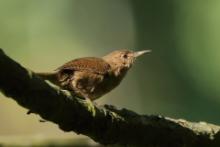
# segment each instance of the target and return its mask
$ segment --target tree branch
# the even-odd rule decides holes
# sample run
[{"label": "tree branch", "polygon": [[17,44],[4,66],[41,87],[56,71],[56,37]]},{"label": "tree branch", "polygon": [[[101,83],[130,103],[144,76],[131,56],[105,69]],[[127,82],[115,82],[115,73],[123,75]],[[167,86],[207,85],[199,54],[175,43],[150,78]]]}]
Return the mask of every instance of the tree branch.
[{"label": "tree branch", "polygon": [[141,115],[126,109],[118,109],[113,106],[107,105],[101,107],[95,106],[90,100],[83,100],[72,96],[70,92],[61,89],[44,81],[32,72],[26,69],[5,55],[1,49],[0,51],[0,89],[3,94],[13,99],[20,105],[39,115],[44,119],[55,123],[64,131],[73,131],[79,134],[83,134],[102,144],[114,144],[151,147],[162,147],[166,146],[173,147],[192,147],[190,146],[211,147],[220,146],[220,132],[219,134],[220,127],[215,125],[210,124],[203,122],[195,123],[180,119],[177,120],[166,117],[150,115]]}]

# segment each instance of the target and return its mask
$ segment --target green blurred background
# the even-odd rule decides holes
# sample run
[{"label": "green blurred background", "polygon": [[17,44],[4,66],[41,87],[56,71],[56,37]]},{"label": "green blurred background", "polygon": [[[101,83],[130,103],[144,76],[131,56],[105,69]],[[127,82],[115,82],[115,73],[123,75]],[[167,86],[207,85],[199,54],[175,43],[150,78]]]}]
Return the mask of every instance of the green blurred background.
[{"label": "green blurred background", "polygon": [[[153,53],[142,57],[138,60],[119,87],[96,102],[102,104],[106,103],[130,109],[143,114],[159,114],[175,118],[184,118],[193,121],[206,121],[220,125],[220,93],[219,89],[220,83],[220,70],[219,66],[220,58],[220,1],[214,0],[205,1],[193,0],[195,1],[186,0],[182,1],[178,0],[68,0],[0,0],[0,47],[10,56],[24,66],[35,71],[45,72],[52,71],[57,67],[70,60],[78,57],[89,56],[101,56],[116,49],[125,48],[136,50],[151,48]],[[28,116],[25,114],[27,110],[17,105],[15,101],[5,98],[0,98],[0,113],[1,119],[0,132],[0,136],[27,135],[65,137],[73,137],[74,133],[64,133],[59,130],[57,126],[51,123],[38,123],[39,117],[35,115]]]}]

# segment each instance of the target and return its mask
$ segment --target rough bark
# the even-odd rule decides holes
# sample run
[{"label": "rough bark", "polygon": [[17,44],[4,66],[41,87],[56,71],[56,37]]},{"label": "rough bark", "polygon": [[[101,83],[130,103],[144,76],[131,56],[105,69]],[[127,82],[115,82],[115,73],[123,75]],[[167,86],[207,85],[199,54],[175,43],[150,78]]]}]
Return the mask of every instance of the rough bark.
[{"label": "rough bark", "polygon": [[118,109],[114,106],[106,105],[102,107],[94,105],[90,100],[83,100],[73,96],[69,91],[65,91],[56,86],[44,81],[32,72],[11,59],[0,49],[0,89],[3,94],[15,100],[20,105],[39,115],[44,119],[55,123],[64,131],[73,131],[79,134],[83,134],[102,144],[117,144],[131,146],[160,147],[191,147],[195,146],[204,147],[215,147],[220,146],[220,132],[219,134],[220,127],[215,125],[209,124],[205,122],[201,122],[195,123],[180,119],[172,119],[167,117],[152,115],[141,115],[126,109]]}]

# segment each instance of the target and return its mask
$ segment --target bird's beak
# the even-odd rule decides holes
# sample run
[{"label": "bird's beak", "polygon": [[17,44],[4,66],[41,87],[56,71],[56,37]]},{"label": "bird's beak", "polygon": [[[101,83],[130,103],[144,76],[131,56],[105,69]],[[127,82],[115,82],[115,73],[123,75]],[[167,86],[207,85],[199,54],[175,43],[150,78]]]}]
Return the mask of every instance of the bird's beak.
[{"label": "bird's beak", "polygon": [[152,51],[150,50],[144,50],[140,51],[134,52],[134,57],[138,57],[146,53],[148,53]]}]

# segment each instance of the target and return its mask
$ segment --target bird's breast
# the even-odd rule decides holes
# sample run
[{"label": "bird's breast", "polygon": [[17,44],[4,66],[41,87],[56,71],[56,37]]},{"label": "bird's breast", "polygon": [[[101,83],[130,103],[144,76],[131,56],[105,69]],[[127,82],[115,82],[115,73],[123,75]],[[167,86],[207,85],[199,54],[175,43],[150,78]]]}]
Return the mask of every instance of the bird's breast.
[{"label": "bird's breast", "polygon": [[116,77],[112,76],[106,75],[105,76],[101,82],[96,85],[92,94],[93,94],[93,99],[97,99],[98,98],[109,92],[119,85],[122,79],[120,79]]}]

